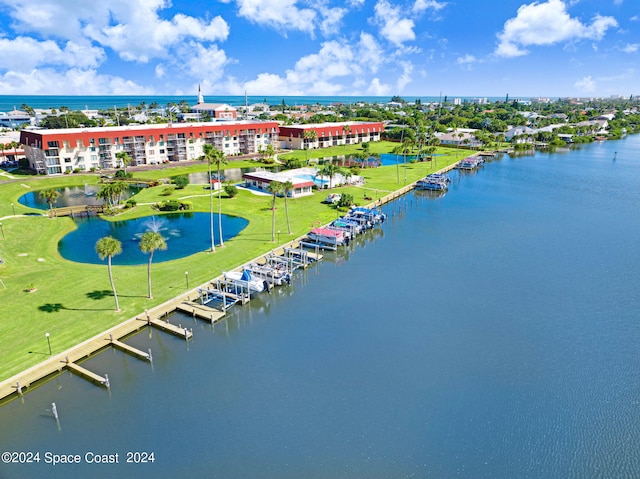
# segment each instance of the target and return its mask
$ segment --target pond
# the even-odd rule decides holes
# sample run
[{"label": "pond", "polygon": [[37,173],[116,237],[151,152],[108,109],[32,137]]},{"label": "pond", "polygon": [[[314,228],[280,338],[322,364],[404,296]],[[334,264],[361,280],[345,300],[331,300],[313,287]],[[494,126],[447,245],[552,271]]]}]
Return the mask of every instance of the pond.
[{"label": "pond", "polygon": [[[266,169],[258,167],[258,168],[253,167],[251,168],[228,168],[221,171],[222,181],[239,182],[243,181],[243,174],[258,171],[263,171]],[[206,185],[208,182],[208,172],[204,172],[192,173],[188,175],[190,185],[191,184],[201,184]],[[212,177],[217,179],[217,172],[214,167],[212,171]],[[278,168],[270,168],[269,171],[278,171]]]},{"label": "pond", "polygon": [[[55,208],[88,205],[92,206],[105,204],[103,200],[96,197],[96,193],[101,189],[102,185],[89,185],[85,184],[84,186],[73,186],[55,189],[61,194],[54,203]],[[36,190],[22,195],[17,201],[24,206],[45,210],[49,208],[47,201],[39,196],[40,191]],[[142,187],[129,185],[121,197],[125,200],[142,190]]]},{"label": "pond", "polygon": [[[113,257],[112,263],[116,265],[134,265],[148,263],[148,254],[140,252],[139,243],[142,234],[148,231],[157,231],[166,239],[168,249],[155,251],[153,259],[154,263],[168,261],[184,257],[210,249],[211,245],[210,234],[210,213],[171,213],[158,216],[111,222],[94,217],[75,218],[77,229],[65,236],[58,244],[58,250],[65,259],[76,262],[96,264],[103,264],[95,250],[95,244],[100,238],[111,236],[122,242],[122,253]],[[222,215],[223,238],[226,241],[238,235],[248,224],[248,220],[238,217]],[[214,217],[214,236],[216,245],[220,243],[217,213]]]}]

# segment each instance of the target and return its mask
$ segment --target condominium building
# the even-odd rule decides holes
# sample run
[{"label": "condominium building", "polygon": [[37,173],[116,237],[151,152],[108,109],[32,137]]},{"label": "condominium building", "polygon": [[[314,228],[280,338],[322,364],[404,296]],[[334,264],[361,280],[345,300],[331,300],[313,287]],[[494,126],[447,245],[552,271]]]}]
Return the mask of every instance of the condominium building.
[{"label": "condominium building", "polygon": [[274,121],[254,121],[238,120],[200,123],[133,125],[118,127],[105,127],[43,130],[27,129],[21,132],[20,142],[31,167],[39,174],[57,174],[74,171],[92,171],[122,167],[116,153],[125,152],[133,159],[132,165],[157,164],[198,159],[203,154],[202,147],[209,143],[229,156],[256,153],[270,144],[275,147],[278,137],[278,124]]},{"label": "condominium building", "polygon": [[279,131],[280,146],[284,149],[310,149],[323,148],[333,146],[354,144],[380,140],[380,136],[384,129],[383,122],[344,122],[338,123],[306,124],[302,125],[280,126]]}]

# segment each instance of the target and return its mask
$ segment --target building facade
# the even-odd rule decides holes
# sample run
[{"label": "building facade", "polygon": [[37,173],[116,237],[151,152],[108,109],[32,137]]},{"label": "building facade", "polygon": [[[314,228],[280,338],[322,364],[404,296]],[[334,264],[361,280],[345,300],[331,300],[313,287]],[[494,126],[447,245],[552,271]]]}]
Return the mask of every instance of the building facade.
[{"label": "building facade", "polygon": [[380,136],[384,129],[383,122],[344,122],[342,123],[330,123],[280,126],[279,133],[280,146],[284,149],[311,149],[324,148],[333,146],[354,144],[380,140]]},{"label": "building facade", "polygon": [[117,127],[103,127],[75,129],[22,130],[20,140],[31,168],[39,174],[58,174],[74,171],[91,171],[114,168],[122,166],[116,154],[125,151],[133,160],[132,165],[157,164],[198,159],[203,154],[202,147],[209,143],[229,156],[255,153],[271,144],[275,147],[278,137],[278,124],[274,121],[240,121],[141,125]]}]

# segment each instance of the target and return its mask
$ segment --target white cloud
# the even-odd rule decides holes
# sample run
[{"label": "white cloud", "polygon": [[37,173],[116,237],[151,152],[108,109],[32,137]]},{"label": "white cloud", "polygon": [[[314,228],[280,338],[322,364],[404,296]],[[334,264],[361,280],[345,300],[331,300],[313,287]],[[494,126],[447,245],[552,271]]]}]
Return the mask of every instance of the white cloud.
[{"label": "white cloud", "polygon": [[398,78],[396,82],[396,86],[398,91],[403,91],[406,86],[412,82],[413,78],[413,71],[414,67],[412,63],[407,61],[404,61],[399,63],[403,70],[402,74]]},{"label": "white cloud", "polygon": [[4,69],[20,71],[27,71],[44,66],[60,66],[84,68],[95,68],[104,61],[105,55],[103,49],[84,44],[78,44],[69,40],[62,49],[56,42],[51,40],[39,41],[29,37],[20,36],[13,39],[0,38],[0,70]]},{"label": "white cloud", "polygon": [[237,0],[238,9],[238,14],[251,22],[271,27],[285,34],[289,30],[299,30],[313,35],[316,18],[316,11],[306,8],[301,9],[296,6],[296,0]]},{"label": "white cloud", "polygon": [[463,55],[465,56],[459,57],[457,58],[456,63],[460,65],[475,63],[477,60],[475,56],[468,54]]},{"label": "white cloud", "polygon": [[596,88],[596,83],[591,76],[586,76],[576,82],[573,86],[582,92],[586,93],[590,93],[595,92]]},{"label": "white cloud", "polygon": [[444,8],[448,4],[445,2],[441,2],[434,0],[416,0],[412,8],[413,11],[417,13],[421,13],[427,10],[431,9],[437,12],[438,11]]},{"label": "white cloud", "polygon": [[153,58],[162,58],[167,56],[170,49],[184,40],[193,39],[205,42],[221,41],[226,39],[229,33],[229,26],[219,15],[207,21],[182,14],[176,14],[170,19],[160,18],[160,12],[169,6],[168,0],[110,0],[106,2],[87,2],[83,0],[40,0],[36,3],[31,0],[0,0],[10,6],[11,25],[14,31],[21,33],[34,33],[40,36],[66,40],[72,40],[78,43],[97,42],[102,46],[111,48],[125,60],[146,62]]},{"label": "white cloud", "polygon": [[365,1],[366,0],[347,0],[347,5],[350,7],[360,7],[364,5]]},{"label": "white cloud", "polygon": [[412,19],[402,17],[400,7],[393,6],[386,0],[378,0],[374,10],[375,14],[374,21],[380,28],[380,34],[385,38],[396,45],[400,46],[405,42],[415,40],[416,37],[414,31],[415,24]]},{"label": "white cloud", "polygon": [[615,27],[619,24],[614,18],[597,15],[593,18],[590,25],[583,24],[579,19],[573,18],[567,13],[565,3],[561,0],[549,0],[543,3],[534,2],[520,7],[515,18],[510,19],[505,23],[503,31],[497,35],[499,42],[494,54],[504,57],[513,57],[527,54],[526,46],[535,45],[550,45],[558,42],[582,39],[600,40],[609,28]]},{"label": "white cloud", "polygon": [[379,66],[382,64],[384,57],[383,51],[376,41],[374,37],[370,34],[362,32],[360,36],[360,40],[358,44],[358,60],[362,65],[362,66],[375,74],[378,70]]},{"label": "white cloud", "polygon": [[343,18],[348,11],[347,9],[341,8],[329,8],[321,7],[320,10],[322,17],[321,25],[320,29],[325,36],[333,34],[339,33],[341,23]]},{"label": "white cloud", "polygon": [[640,44],[636,43],[632,44],[628,44],[624,47],[621,50],[627,53],[633,53],[637,52],[640,46]]},{"label": "white cloud", "polygon": [[366,91],[367,94],[373,96],[388,96],[391,91],[391,87],[388,85],[382,83],[378,77],[372,79],[369,86]]},{"label": "white cloud", "polygon": [[18,95],[22,94],[37,95],[76,95],[80,92],[85,95],[151,95],[155,93],[153,89],[142,86],[132,81],[116,76],[98,74],[95,70],[87,70],[71,69],[61,73],[54,70],[46,69],[35,69],[29,72],[21,72],[11,71],[0,76],[0,90],[9,95]]}]

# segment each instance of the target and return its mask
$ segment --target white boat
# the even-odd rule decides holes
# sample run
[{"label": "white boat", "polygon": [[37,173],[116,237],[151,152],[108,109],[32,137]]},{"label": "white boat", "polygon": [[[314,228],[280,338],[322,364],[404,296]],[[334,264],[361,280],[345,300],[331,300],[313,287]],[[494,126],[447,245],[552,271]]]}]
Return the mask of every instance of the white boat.
[{"label": "white boat", "polygon": [[448,189],[447,183],[443,180],[432,178],[426,177],[416,182],[416,189],[428,190],[437,191],[442,191]]},{"label": "white boat", "polygon": [[335,246],[345,245],[349,243],[349,239],[344,231],[326,228],[314,228],[307,235],[310,242]]},{"label": "white boat", "polygon": [[253,275],[250,271],[245,269],[242,272],[236,271],[227,272],[223,273],[225,279],[231,282],[237,286],[255,292],[262,292],[269,289],[266,281]]},{"label": "white boat", "polygon": [[263,265],[252,263],[247,266],[245,270],[250,272],[254,278],[265,280],[277,286],[290,283],[291,277],[289,272],[286,268],[279,264],[273,265]]}]

